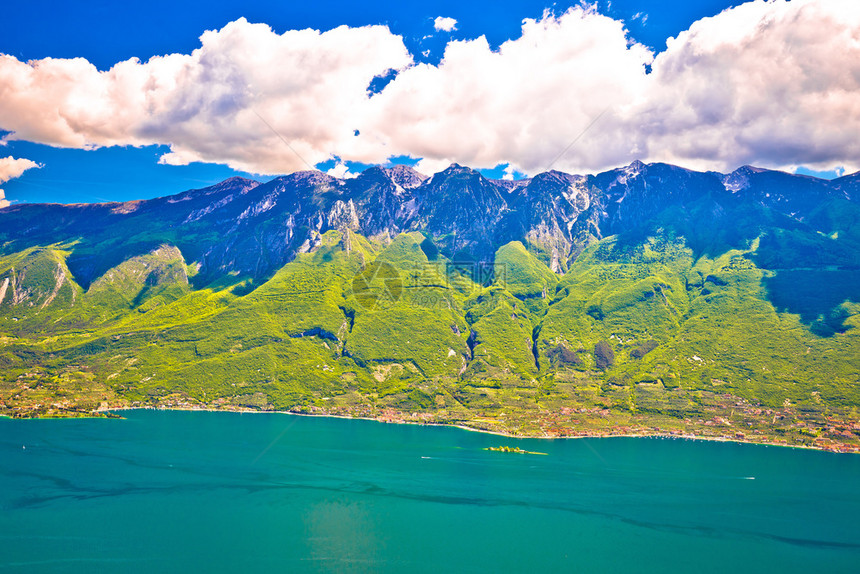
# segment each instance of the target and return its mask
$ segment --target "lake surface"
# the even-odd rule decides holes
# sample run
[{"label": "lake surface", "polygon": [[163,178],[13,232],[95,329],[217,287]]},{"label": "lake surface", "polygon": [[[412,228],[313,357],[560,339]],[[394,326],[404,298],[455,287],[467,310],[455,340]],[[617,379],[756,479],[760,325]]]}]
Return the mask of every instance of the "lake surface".
[{"label": "lake surface", "polygon": [[[148,411],[127,411],[127,420],[0,420],[0,572],[245,572],[698,572],[860,572],[860,457],[764,446],[662,439],[514,440],[452,428],[381,424],[376,422],[266,414]],[[543,452],[545,456],[490,452],[481,449],[502,444]]]}]

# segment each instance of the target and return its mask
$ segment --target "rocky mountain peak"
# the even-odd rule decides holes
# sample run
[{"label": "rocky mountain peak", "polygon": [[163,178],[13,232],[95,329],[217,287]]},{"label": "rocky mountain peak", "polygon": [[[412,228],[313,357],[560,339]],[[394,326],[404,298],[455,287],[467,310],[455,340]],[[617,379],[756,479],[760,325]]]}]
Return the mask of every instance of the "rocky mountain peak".
[{"label": "rocky mountain peak", "polygon": [[856,201],[860,201],[860,171],[834,179],[831,183],[834,187],[840,191],[845,198]]},{"label": "rocky mountain peak", "polygon": [[[553,170],[514,183],[488,179],[470,167],[454,164],[430,178],[405,165],[369,168],[353,179],[340,179],[315,170],[298,172],[261,183],[238,176],[209,187],[158,199],[134,202],[133,208],[116,208],[122,204],[54,205],[19,205],[0,214],[0,240],[23,245],[43,240],[50,244],[65,240],[95,245],[103,237],[124,237],[137,221],[152,228],[170,229],[170,238],[189,250],[188,260],[198,262],[203,275],[214,276],[227,271],[262,276],[285,264],[330,229],[350,229],[369,238],[386,232],[390,237],[405,231],[422,231],[443,242],[443,252],[490,260],[500,244],[519,239],[552,253],[560,268],[592,238],[604,237],[642,226],[667,209],[680,213],[694,204],[719,211],[721,205],[749,202],[803,222],[824,201],[860,198],[860,173],[830,181],[745,166],[730,174],[691,171],[667,164],[634,161],[630,165],[594,175],[573,175]],[[95,278],[99,273],[83,250],[69,259],[73,273]],[[114,254],[118,260],[152,245],[134,245]]]},{"label": "rocky mountain peak", "polygon": [[255,187],[261,183],[261,182],[243,177],[239,176],[233,176],[213,185],[208,189],[219,190],[227,188],[242,187]]},{"label": "rocky mountain peak", "polygon": [[452,163],[449,167],[442,171],[435,174],[431,179],[447,179],[453,177],[483,177],[479,172],[468,167],[456,163]]},{"label": "rocky mountain peak", "polygon": [[382,168],[383,170],[394,183],[405,189],[411,189],[415,188],[428,179],[428,176],[420,173],[411,167],[403,164],[399,164],[388,168]]},{"label": "rocky mountain peak", "polygon": [[584,179],[584,176],[577,176],[554,170],[540,173],[531,178],[528,183],[528,187],[548,186],[567,185],[576,180],[580,180]]},{"label": "rocky mountain peak", "polygon": [[285,185],[296,186],[314,186],[328,184],[336,187],[342,180],[317,170],[307,170],[305,171],[300,171],[284,176],[282,176],[272,181],[279,181]]},{"label": "rocky mountain peak", "polygon": [[642,163],[638,158],[630,163],[627,167],[623,168],[628,174],[636,174],[640,173],[646,169],[649,164]]}]

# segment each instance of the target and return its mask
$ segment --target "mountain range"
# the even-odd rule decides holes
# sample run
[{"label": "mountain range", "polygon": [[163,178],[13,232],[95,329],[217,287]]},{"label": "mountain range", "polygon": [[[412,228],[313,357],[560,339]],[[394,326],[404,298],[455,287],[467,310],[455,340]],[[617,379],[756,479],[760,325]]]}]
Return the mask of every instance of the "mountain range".
[{"label": "mountain range", "polygon": [[526,434],[569,434],[580,429],[641,426],[677,430],[721,426],[721,432],[787,437],[791,441],[856,440],[860,387],[860,173],[827,180],[746,166],[727,174],[639,162],[595,175],[572,175],[552,170],[520,181],[493,180],[456,163],[429,178],[406,166],[371,167],[352,179],[339,179],[316,171],[298,172],[263,183],[235,177],[212,186],[152,200],[97,204],[14,204],[0,211],[0,411],[15,414],[87,411],[100,407],[140,405],[283,410],[416,418]]}]

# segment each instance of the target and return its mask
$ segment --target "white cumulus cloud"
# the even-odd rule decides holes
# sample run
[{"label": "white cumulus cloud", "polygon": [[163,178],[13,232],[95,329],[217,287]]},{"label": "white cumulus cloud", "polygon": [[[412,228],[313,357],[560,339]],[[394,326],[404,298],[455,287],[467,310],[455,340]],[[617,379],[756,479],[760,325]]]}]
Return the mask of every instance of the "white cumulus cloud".
[{"label": "white cumulus cloud", "polygon": [[[588,8],[576,7],[557,17],[547,13],[540,20],[528,19],[523,22],[522,35],[493,50],[485,38],[450,42],[439,65],[417,64],[403,71],[375,98],[375,132],[384,133],[388,147],[413,156],[444,163],[453,161],[487,169],[506,162],[521,172],[531,173],[549,168],[584,169],[613,166],[638,153],[636,138],[630,138],[618,124],[619,114],[644,92],[647,79],[645,65],[652,61],[652,54],[642,45],[629,42],[622,23]],[[552,161],[581,134],[581,141],[553,166]],[[606,115],[585,135],[582,131],[608,108],[616,111]]]},{"label": "white cumulus cloud", "polygon": [[[27,169],[38,168],[42,165],[25,158],[16,158],[9,156],[4,158],[0,158],[0,184],[21,176]],[[0,209],[10,205],[9,201],[5,199],[5,193],[3,189],[0,189]]]},{"label": "white cumulus cloud", "polygon": [[457,21],[456,19],[449,17],[444,17],[440,16],[435,18],[434,22],[434,26],[435,30],[440,31],[450,32],[456,29]]},{"label": "white cumulus cloud", "polygon": [[745,163],[780,168],[801,164],[830,170],[839,165],[860,169],[860,141],[857,137],[860,122],[860,3],[852,0],[776,0],[768,2],[757,0],[694,23],[691,28],[668,42],[667,50],[656,57],[645,101],[635,108],[638,118],[631,118],[631,123],[647,142],[647,157],[707,168],[728,169]]},{"label": "white cumulus cloud", "polygon": [[363,156],[384,158],[384,154],[373,154],[353,134],[369,96],[365,93],[372,78],[408,65],[412,60],[401,39],[382,26],[355,28],[343,26],[329,31],[301,30],[276,34],[265,24],[252,24],[242,19],[201,35],[201,47],[190,53],[155,57],[144,63],[134,59],[118,63],[108,71],[100,71],[84,59],[47,59],[22,63],[12,56],[0,56],[0,128],[14,132],[9,138],[41,142],[62,147],[92,147],[116,145],[170,144],[172,152],[161,160],[172,165],[197,161],[224,163],[238,169],[260,173],[284,173],[307,168],[336,154],[360,160]]},{"label": "white cumulus cloud", "polygon": [[327,174],[337,178],[344,179],[348,179],[356,177],[358,175],[356,173],[352,173],[346,165],[341,162],[337,162],[335,166],[330,169],[326,171]]},{"label": "white cumulus cloud", "polygon": [[[85,59],[44,59],[25,63],[10,55],[0,55],[0,128],[14,133],[5,137],[76,149],[116,145],[169,144],[163,163],[213,162],[256,173],[289,173],[336,157],[343,162],[381,163],[400,154],[422,160],[419,169],[430,174],[452,162],[488,168],[507,163],[511,171],[530,174],[549,168],[588,173],[642,159],[726,171],[745,163],[781,168],[803,165],[816,169],[858,169],[860,153],[860,3],[855,0],[755,0],[697,22],[669,42],[659,55],[631,39],[622,22],[603,15],[587,4],[523,21],[521,35],[493,49],[485,38],[450,41],[439,64],[416,63],[400,38],[384,26],[274,32],[267,25],[238,20],[201,36],[201,46],[192,52],[117,63],[110,70],[99,70]],[[367,91],[373,79],[393,71],[398,73],[380,92]],[[441,17],[433,25],[453,28],[457,21]]]},{"label": "white cumulus cloud", "polygon": [[16,158],[9,156],[4,158],[0,158],[0,183],[4,183],[14,178],[21,176],[26,170],[41,167],[40,164],[25,158]]}]

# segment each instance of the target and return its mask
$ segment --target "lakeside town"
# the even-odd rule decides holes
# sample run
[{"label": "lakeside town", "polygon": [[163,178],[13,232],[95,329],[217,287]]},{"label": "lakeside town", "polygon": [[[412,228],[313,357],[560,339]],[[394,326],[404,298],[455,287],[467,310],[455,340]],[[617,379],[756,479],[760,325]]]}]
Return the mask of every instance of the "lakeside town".
[{"label": "lakeside town", "polygon": [[253,401],[222,397],[206,403],[175,393],[146,402],[129,400],[106,392],[100,396],[86,400],[76,396],[57,399],[24,385],[18,385],[17,389],[0,394],[0,416],[15,418],[34,418],[121,417],[121,410],[147,408],[181,410],[272,413],[364,419],[386,423],[452,426],[514,438],[544,438],[658,437],[739,442],[813,449],[842,453],[860,453],[860,421],[848,414],[787,406],[777,409],[760,407],[732,395],[714,395],[696,416],[673,416],[657,413],[632,412],[601,405],[586,406],[538,405],[528,409],[484,409],[469,411],[462,409],[440,408],[434,411],[404,410],[382,404],[374,397],[349,396],[323,400],[282,410],[263,400]]}]

